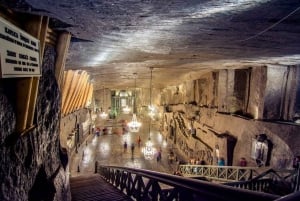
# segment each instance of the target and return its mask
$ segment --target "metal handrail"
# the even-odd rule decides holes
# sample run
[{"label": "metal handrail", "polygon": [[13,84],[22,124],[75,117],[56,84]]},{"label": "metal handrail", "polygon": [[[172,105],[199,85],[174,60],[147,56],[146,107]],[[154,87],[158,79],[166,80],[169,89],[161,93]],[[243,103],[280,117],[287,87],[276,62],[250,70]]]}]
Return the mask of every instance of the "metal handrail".
[{"label": "metal handrail", "polygon": [[252,180],[245,181],[241,181],[226,183],[222,183],[225,185],[226,185],[238,188],[247,189],[252,191],[267,192],[271,186],[272,180],[267,178],[266,179]]},{"label": "metal handrail", "polygon": [[162,201],[169,200],[187,201],[206,200],[235,201],[240,201],[241,199],[244,201],[266,201],[278,199],[280,196],[259,192],[255,192],[214,183],[174,175],[146,170],[113,166],[96,166],[95,172],[99,173],[107,181],[135,200],[141,201],[150,200],[158,200]]},{"label": "metal handrail", "polygon": [[276,201],[299,201],[300,199],[300,190],[299,192],[288,194],[290,195],[283,196],[275,200]]},{"label": "metal handrail", "polygon": [[249,180],[245,181],[239,181],[235,182],[225,183],[225,185],[252,190],[257,191],[263,192],[267,192],[276,186],[276,185],[281,183],[281,184],[285,186],[284,191],[277,191],[274,193],[280,195],[295,192],[297,191],[297,187],[298,170],[278,170],[270,169]]},{"label": "metal handrail", "polygon": [[189,177],[196,177],[194,176],[204,177],[208,179],[222,181],[226,182],[231,181],[237,181],[248,180],[253,178],[254,174],[257,175],[257,167],[251,167],[229,166],[223,166],[203,165],[179,165],[179,170],[184,176]]}]

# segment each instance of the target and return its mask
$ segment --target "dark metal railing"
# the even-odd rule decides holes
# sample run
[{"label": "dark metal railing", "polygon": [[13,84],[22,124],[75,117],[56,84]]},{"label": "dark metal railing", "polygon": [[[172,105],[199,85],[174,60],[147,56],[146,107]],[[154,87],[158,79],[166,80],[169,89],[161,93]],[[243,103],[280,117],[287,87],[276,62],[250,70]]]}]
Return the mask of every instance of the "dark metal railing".
[{"label": "dark metal railing", "polygon": [[278,199],[280,196],[260,192],[256,192],[224,185],[174,175],[146,170],[112,166],[99,166],[96,163],[95,172],[103,176],[104,179],[135,200],[140,201],[156,200],[165,201],[170,201],[174,200],[179,201],[194,201],[198,200],[219,201],[241,201],[239,200],[248,201],[269,201]]},{"label": "dark metal railing", "polygon": [[283,196],[275,200],[276,201],[299,201],[300,199],[300,190],[299,192],[288,194],[290,195]]},{"label": "dark metal railing", "polygon": [[260,179],[258,180],[241,181],[237,182],[224,183],[224,185],[226,185],[238,188],[247,189],[253,191],[264,192],[268,192],[272,183],[272,179]]},{"label": "dark metal railing", "polygon": [[299,180],[298,182],[299,177],[298,175],[299,173],[297,169],[293,170],[276,170],[270,169],[266,171],[257,176],[252,179],[245,181],[239,181],[235,182],[225,183],[225,185],[227,185],[240,188],[247,189],[254,191],[265,192],[272,192],[272,194],[285,195],[299,190]]}]

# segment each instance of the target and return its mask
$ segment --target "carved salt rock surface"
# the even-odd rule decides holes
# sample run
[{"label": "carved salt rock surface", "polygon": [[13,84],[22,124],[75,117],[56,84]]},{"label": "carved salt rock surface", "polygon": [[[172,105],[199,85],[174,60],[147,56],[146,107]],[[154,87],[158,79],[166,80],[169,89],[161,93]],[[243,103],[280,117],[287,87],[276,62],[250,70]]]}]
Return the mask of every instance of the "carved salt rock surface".
[{"label": "carved salt rock surface", "polygon": [[15,114],[13,110],[13,106],[11,105],[7,96],[0,91],[0,112],[1,110],[0,117],[0,144],[2,145],[5,141],[10,133],[13,133],[14,130],[16,125],[16,119]]},{"label": "carved salt rock surface", "polygon": [[[66,148],[68,147],[67,142],[68,137],[72,137],[72,139],[76,138],[75,137],[73,131],[75,127],[76,123],[76,120],[80,121],[78,122],[83,122],[80,120],[87,117],[85,115],[81,115],[80,111],[76,111],[72,113],[67,115],[68,116],[62,117],[62,119],[60,125],[61,126],[60,137],[60,142],[62,147]],[[85,120],[86,119],[82,120],[85,121]],[[73,141],[75,140],[71,140]],[[73,136],[70,136],[71,135]]]},{"label": "carved salt rock surface", "polygon": [[269,78],[266,84],[265,96],[264,107],[264,118],[269,119],[280,119],[281,105],[282,98],[285,98],[286,94],[282,94],[284,91],[284,76],[287,72],[285,71],[288,69],[281,67],[271,67],[273,68],[268,68],[267,75],[267,77],[271,77],[275,78],[271,80]]},{"label": "carved salt rock surface", "polygon": [[1,131],[5,129],[6,132],[1,132],[1,139],[5,139],[6,144],[1,141],[0,148],[1,155],[0,160],[0,182],[2,186],[0,194],[0,200],[28,200],[29,193],[37,180],[38,170],[43,170],[46,175],[46,180],[52,177],[58,181],[49,180],[49,185],[59,189],[54,196],[58,201],[60,197],[64,197],[68,195],[68,189],[62,187],[67,185],[67,179],[61,174],[55,174],[60,166],[58,129],[59,121],[59,93],[53,71],[54,67],[55,55],[54,49],[45,47],[44,64],[42,69],[43,75],[40,80],[39,89],[36,106],[37,108],[37,116],[35,120],[39,126],[22,136],[14,136],[15,122],[15,115],[11,105],[6,100],[5,94],[1,94],[0,104],[1,106],[1,119],[7,118],[0,126]]},{"label": "carved salt rock surface", "polygon": [[[45,167],[58,167],[59,163],[58,159],[59,139],[59,117],[60,105],[60,96],[58,88],[54,74],[55,52],[52,48],[45,48],[45,55],[44,64],[42,69],[43,75],[40,80],[40,86],[38,94],[39,94],[37,101],[37,106],[39,110],[38,115],[39,126],[38,127],[40,135],[40,143],[42,143],[41,150],[40,149],[43,158],[53,158],[54,161],[48,163],[53,163],[49,166],[45,164]],[[48,175],[47,168],[46,170]],[[52,170],[48,170],[51,172]]]},{"label": "carved salt rock surface", "polygon": [[[55,1],[41,0],[24,0],[12,1],[8,0],[2,2],[20,11],[50,16],[55,19],[50,23],[54,29],[70,31],[73,37],[66,65],[67,69],[86,69],[94,74],[95,88],[101,88],[104,79],[99,74],[110,75],[104,77],[105,81],[116,87],[123,88],[133,84],[126,79],[117,79],[123,76],[136,72],[144,74],[147,67],[152,66],[160,68],[153,71],[160,86],[176,85],[186,80],[197,79],[199,75],[210,70],[238,68],[261,64],[279,64],[288,65],[299,64],[299,12],[291,13],[300,6],[298,0],[271,0],[247,0],[239,1],[233,0],[221,1],[188,1],[184,0],[168,1],[120,1],[116,0],[104,1],[92,1],[84,0],[80,1],[70,0]],[[138,81],[144,87],[148,87],[148,82]],[[118,80],[118,82],[111,82],[111,80]],[[279,23],[277,22],[290,15]]]},{"label": "carved salt rock surface", "polygon": [[[227,145],[223,138],[219,138],[216,134],[228,133],[238,139],[234,151],[233,165],[238,165],[241,157],[248,157],[249,166],[257,166],[255,160],[250,158],[252,148],[251,144],[256,135],[263,132],[267,133],[268,139],[270,139],[274,145],[272,151],[272,155],[270,163],[271,167],[281,167],[290,168],[293,155],[293,153],[297,154],[299,149],[299,136],[297,135],[299,127],[295,125],[290,125],[290,126],[259,121],[248,120],[229,115],[220,114],[216,113],[216,109],[212,109],[203,107],[198,107],[200,112],[197,119],[194,123],[194,127],[197,128],[197,135],[202,141],[206,143],[213,149],[217,144],[221,152],[226,155],[226,151]],[[195,144],[195,141],[190,138],[181,137],[177,132],[176,140],[181,151],[188,157],[197,152],[201,152],[205,148],[204,144],[199,143]],[[163,130],[168,138],[170,136],[169,125],[176,125],[172,123],[178,115],[177,111],[180,111],[182,107],[179,105],[173,105],[172,108],[173,113],[166,113],[164,119],[166,123]],[[186,127],[190,124],[187,118],[190,114],[192,110],[188,107],[186,107],[185,114],[182,116]]]}]

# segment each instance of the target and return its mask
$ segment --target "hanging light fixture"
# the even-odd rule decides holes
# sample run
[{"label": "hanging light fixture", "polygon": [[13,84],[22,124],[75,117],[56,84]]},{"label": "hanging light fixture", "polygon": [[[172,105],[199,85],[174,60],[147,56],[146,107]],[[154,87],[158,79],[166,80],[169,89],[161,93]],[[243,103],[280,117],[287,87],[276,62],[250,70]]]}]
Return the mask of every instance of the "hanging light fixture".
[{"label": "hanging light fixture", "polygon": [[100,116],[102,119],[106,119],[108,115],[103,108],[105,107],[105,97],[104,92],[105,94],[104,84],[103,86],[103,106],[101,107],[101,111]]},{"label": "hanging light fixture", "polygon": [[127,105],[122,109],[124,114],[129,114],[131,110],[131,108]]},{"label": "hanging light fixture", "polygon": [[[155,148],[154,150],[153,144],[151,140],[151,127],[152,119],[154,115],[152,117],[149,112],[150,117],[149,120],[149,135],[148,140],[145,144],[145,146],[143,150],[144,155],[145,159],[149,160],[153,159],[155,152]],[[151,106],[152,92],[152,75],[153,67],[150,67],[151,72],[150,81],[150,105],[148,106]]]},{"label": "hanging light fixture", "polygon": [[[121,102],[122,108],[123,113],[125,114],[129,114],[131,110],[131,109],[128,105],[128,99],[129,95],[128,91],[122,90],[120,93]],[[125,106],[123,105],[126,104]]]},{"label": "hanging light fixture", "polygon": [[152,104],[152,78],[153,80],[152,76],[153,72],[153,67],[150,67],[151,74],[150,77],[150,103],[148,107],[149,111],[148,115],[153,119],[155,115],[155,108]]},{"label": "hanging light fixture", "polygon": [[127,124],[130,132],[138,132],[140,128],[141,124],[137,119],[137,115],[135,114],[137,114],[136,101],[136,79],[137,75],[138,74],[134,73],[135,79],[135,86],[134,97],[133,112],[133,116],[131,122],[130,122]]}]

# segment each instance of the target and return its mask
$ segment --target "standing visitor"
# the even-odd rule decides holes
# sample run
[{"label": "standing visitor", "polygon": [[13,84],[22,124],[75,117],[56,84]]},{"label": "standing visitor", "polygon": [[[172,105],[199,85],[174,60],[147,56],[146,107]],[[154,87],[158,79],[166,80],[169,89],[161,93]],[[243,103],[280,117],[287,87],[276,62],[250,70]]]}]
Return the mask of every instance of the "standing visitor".
[{"label": "standing visitor", "polygon": [[132,143],[131,145],[131,149],[132,157],[134,152],[135,147],[134,143]]},{"label": "standing visitor", "polygon": [[161,156],[162,158],[161,153],[161,152],[160,149],[157,153],[157,162],[160,162],[161,160]]},{"label": "standing visitor", "polygon": [[123,147],[124,145],[124,154],[127,150],[127,142],[125,140]]},{"label": "standing visitor", "polygon": [[138,147],[140,147],[141,143],[141,139],[139,135],[137,142],[138,143]]},{"label": "standing visitor", "polygon": [[247,162],[245,158],[243,156],[240,160],[240,166],[242,167],[246,167],[247,166]]},{"label": "standing visitor", "polygon": [[218,166],[225,166],[225,160],[222,156],[218,161]]}]

